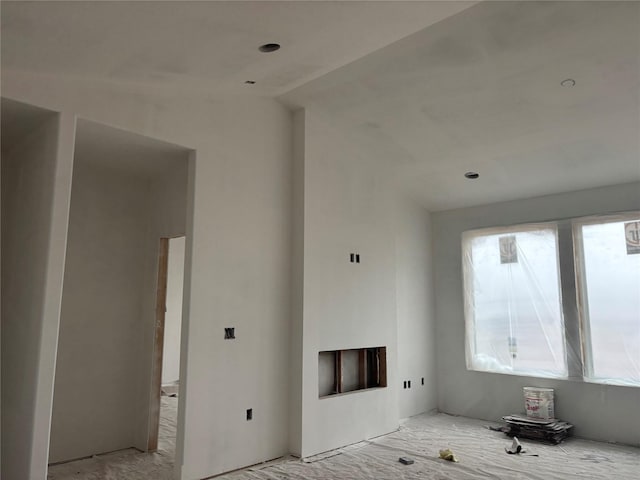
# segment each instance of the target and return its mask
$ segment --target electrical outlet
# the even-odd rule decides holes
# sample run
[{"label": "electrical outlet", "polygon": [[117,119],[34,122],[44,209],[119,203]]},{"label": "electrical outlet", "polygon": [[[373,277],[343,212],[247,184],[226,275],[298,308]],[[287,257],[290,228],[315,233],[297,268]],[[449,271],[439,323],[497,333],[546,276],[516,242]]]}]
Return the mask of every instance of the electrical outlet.
[{"label": "electrical outlet", "polygon": [[232,327],[228,327],[223,330],[225,330],[225,334],[224,339],[235,339],[235,328]]}]

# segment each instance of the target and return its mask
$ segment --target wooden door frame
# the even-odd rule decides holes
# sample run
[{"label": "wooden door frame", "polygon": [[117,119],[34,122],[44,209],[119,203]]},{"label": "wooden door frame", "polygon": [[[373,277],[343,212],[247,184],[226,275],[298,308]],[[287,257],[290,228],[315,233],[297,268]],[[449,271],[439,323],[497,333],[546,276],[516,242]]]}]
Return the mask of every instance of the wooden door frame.
[{"label": "wooden door frame", "polygon": [[159,426],[161,402],[162,372],[166,307],[168,274],[169,238],[162,237],[159,242],[157,283],[156,296],[152,374],[151,379],[150,411],[149,416],[149,434],[147,446],[147,451],[156,451],[158,447]]}]

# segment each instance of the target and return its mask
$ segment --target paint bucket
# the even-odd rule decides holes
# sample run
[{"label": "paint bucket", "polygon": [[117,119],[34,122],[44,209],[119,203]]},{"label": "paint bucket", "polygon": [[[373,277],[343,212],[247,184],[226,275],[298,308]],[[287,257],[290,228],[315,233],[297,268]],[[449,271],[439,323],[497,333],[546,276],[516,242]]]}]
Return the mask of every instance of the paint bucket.
[{"label": "paint bucket", "polygon": [[555,415],[554,408],[554,390],[549,388],[529,387],[523,387],[523,391],[525,403],[526,415],[531,418],[546,419],[553,419]]}]

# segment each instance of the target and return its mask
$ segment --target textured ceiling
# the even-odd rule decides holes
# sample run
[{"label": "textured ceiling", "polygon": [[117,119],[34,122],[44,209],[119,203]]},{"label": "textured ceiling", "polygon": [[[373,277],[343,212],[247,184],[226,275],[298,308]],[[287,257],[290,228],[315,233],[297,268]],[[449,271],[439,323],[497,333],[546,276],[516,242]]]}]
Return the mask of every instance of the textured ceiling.
[{"label": "textured ceiling", "polygon": [[[2,2],[2,68],[106,82],[127,87],[160,88],[169,92],[255,94],[275,97],[294,108],[307,107],[330,120],[331,124],[370,155],[393,164],[398,184],[430,210],[441,210],[640,180],[640,2],[394,2],[31,2]],[[268,56],[257,51],[257,45],[278,41],[284,48]],[[479,180],[467,181],[462,175],[468,170],[480,172]],[[561,87],[560,82],[568,77],[576,80],[575,87]],[[246,85],[244,80],[256,80],[256,85]]]},{"label": "textured ceiling", "polygon": [[[348,133],[373,155],[395,163],[400,185],[433,211],[640,180],[640,2],[484,2],[286,94],[280,98],[290,105],[309,107],[324,114],[336,128]],[[462,176],[467,170],[480,172],[479,180],[469,181]],[[561,82],[569,77],[577,81],[574,87],[561,87]]]},{"label": "textured ceiling", "polygon": [[[330,1],[233,1],[23,2],[2,1],[2,68],[79,77],[130,85],[199,92],[226,92],[271,95],[284,92],[348,63],[466,8],[476,2]],[[272,42],[283,44],[282,50],[270,54],[260,53],[258,46]],[[256,81],[254,86],[245,85],[246,80]]]}]

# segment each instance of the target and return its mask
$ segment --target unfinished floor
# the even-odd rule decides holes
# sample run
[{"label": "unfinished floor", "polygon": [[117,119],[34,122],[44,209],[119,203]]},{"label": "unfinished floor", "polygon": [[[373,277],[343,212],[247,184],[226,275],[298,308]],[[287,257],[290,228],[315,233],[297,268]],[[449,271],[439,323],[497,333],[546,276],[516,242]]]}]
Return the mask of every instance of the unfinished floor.
[{"label": "unfinished floor", "polygon": [[[304,460],[290,457],[255,466],[215,478],[219,480],[263,480],[286,479],[312,480],[339,479],[371,479],[382,480],[413,479],[461,480],[498,479],[565,480],[571,478],[598,480],[608,478],[627,480],[637,479],[640,468],[640,449],[572,438],[557,446],[523,440],[525,455],[509,455],[504,450],[511,445],[511,440],[502,433],[491,431],[486,427],[490,422],[441,414],[434,415],[424,414],[406,420],[397,432]],[[163,397],[163,413],[161,421],[160,448],[155,454],[141,454],[134,449],[54,466],[49,469],[48,480],[138,480],[168,480],[172,478],[177,398]],[[438,459],[438,450],[449,447],[459,459],[458,464]],[[414,459],[413,465],[403,465],[397,461],[402,455]]]}]

